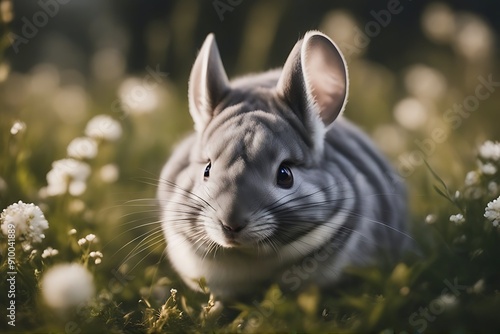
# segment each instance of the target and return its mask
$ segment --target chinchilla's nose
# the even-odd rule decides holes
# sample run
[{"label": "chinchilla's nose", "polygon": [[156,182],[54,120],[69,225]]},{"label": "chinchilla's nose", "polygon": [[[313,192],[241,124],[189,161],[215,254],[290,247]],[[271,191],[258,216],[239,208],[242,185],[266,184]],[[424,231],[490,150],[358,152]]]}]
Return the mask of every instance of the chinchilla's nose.
[{"label": "chinchilla's nose", "polygon": [[247,224],[242,224],[234,223],[230,224],[226,223],[222,222],[224,223],[221,223],[222,227],[225,232],[233,233],[237,233],[241,231],[246,225]]},{"label": "chinchilla's nose", "polygon": [[220,224],[222,230],[225,234],[232,235],[240,232],[248,225],[249,219],[249,208],[240,189],[234,185],[225,187],[215,198],[216,202],[213,219]]},{"label": "chinchilla's nose", "polygon": [[243,230],[248,224],[248,219],[245,215],[243,210],[237,205],[235,205],[228,208],[225,208],[224,212],[218,212],[217,216],[222,228],[225,233],[237,233]]}]

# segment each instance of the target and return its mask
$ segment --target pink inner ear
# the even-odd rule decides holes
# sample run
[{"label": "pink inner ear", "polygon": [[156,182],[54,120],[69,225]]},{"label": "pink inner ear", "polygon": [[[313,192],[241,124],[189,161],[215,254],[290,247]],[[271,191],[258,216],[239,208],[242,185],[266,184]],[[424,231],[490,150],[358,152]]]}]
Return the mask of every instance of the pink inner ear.
[{"label": "pink inner ear", "polygon": [[323,36],[314,36],[307,41],[307,47],[305,51],[305,58],[303,63],[304,69],[304,74],[309,91],[319,108],[320,116],[326,126],[334,121],[341,111],[345,101],[347,92],[346,90],[347,84],[346,70],[344,61],[332,43]]}]

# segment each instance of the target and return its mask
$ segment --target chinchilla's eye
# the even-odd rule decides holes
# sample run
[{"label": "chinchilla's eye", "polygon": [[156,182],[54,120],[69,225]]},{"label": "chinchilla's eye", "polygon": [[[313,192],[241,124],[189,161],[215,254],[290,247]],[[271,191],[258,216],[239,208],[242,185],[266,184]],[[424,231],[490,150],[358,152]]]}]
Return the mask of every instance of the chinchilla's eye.
[{"label": "chinchilla's eye", "polygon": [[282,188],[284,189],[288,189],[292,187],[294,181],[292,172],[289,166],[283,163],[281,163],[277,171],[277,185]]},{"label": "chinchilla's eye", "polygon": [[207,179],[210,175],[211,163],[209,160],[209,162],[206,166],[204,172],[204,179]]}]

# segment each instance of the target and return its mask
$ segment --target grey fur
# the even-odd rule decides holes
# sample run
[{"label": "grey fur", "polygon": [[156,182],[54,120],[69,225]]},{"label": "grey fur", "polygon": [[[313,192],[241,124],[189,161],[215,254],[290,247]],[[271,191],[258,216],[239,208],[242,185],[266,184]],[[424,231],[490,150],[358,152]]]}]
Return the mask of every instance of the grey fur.
[{"label": "grey fur", "polygon": [[[228,82],[213,36],[208,36],[193,67],[189,91],[190,109],[197,131],[180,143],[164,167],[159,182],[158,194],[168,255],[173,266],[190,287],[197,289],[197,281],[204,276],[211,291],[221,299],[233,299],[260,289],[268,282],[276,281],[286,288],[297,289],[305,283],[313,282],[328,288],[337,282],[345,266],[358,266],[372,263],[382,251],[394,255],[399,254],[408,240],[406,232],[406,197],[404,187],[386,161],[362,132],[340,115],[346,103],[348,86],[347,71],[343,57],[331,40],[323,34],[314,31],[308,33],[293,49],[283,69],[245,77]],[[275,174],[283,162],[290,166],[294,182],[290,189],[279,188]],[[307,277],[293,277],[289,268],[311,262]],[[205,168],[210,161],[209,178],[204,177]]]}]

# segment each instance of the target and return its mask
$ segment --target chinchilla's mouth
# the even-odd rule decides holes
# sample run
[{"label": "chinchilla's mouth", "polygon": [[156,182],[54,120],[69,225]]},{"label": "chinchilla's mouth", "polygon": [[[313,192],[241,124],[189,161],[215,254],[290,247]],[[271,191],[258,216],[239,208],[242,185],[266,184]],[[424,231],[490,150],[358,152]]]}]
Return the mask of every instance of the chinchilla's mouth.
[{"label": "chinchilla's mouth", "polygon": [[255,253],[257,248],[257,244],[248,240],[242,240],[244,239],[237,237],[239,236],[233,237],[224,236],[223,238],[223,242],[218,242],[218,244],[224,248],[224,249],[238,251],[238,252],[251,254]]},{"label": "chinchilla's mouth", "polygon": [[237,240],[233,238],[231,238],[225,237],[224,243],[222,246],[225,248],[238,248],[242,246],[242,244]]}]

